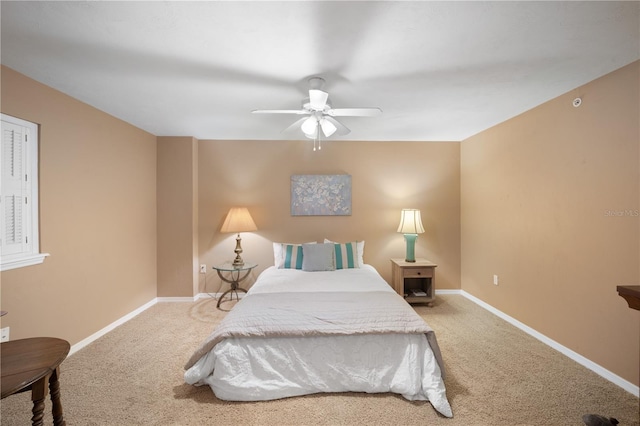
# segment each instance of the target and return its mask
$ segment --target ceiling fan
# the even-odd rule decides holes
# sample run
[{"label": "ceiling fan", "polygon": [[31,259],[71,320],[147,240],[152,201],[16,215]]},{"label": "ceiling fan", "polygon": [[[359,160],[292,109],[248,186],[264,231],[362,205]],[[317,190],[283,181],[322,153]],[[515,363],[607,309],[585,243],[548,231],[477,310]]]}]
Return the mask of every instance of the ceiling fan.
[{"label": "ceiling fan", "polygon": [[366,108],[333,108],[329,100],[329,94],[321,89],[325,82],[325,80],[319,77],[313,77],[309,79],[309,97],[303,100],[301,109],[295,110],[253,110],[252,113],[282,114],[305,115],[283,131],[284,132],[300,127],[305,136],[315,141],[320,139],[321,134],[328,138],[335,134],[338,135],[345,135],[351,132],[349,129],[333,117],[348,116],[376,116],[382,113],[381,109],[376,107]]}]

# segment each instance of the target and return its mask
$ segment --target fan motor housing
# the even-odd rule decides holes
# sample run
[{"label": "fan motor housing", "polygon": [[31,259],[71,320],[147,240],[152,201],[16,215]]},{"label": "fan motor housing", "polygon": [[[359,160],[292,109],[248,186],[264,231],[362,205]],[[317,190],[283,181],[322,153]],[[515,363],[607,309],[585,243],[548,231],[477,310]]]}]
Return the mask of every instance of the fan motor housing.
[{"label": "fan motor housing", "polygon": [[320,111],[325,112],[331,109],[332,107],[329,97],[327,100],[323,109],[321,110],[316,110],[312,107],[310,103],[310,99],[307,97],[302,100],[302,109],[306,110],[307,111]]}]

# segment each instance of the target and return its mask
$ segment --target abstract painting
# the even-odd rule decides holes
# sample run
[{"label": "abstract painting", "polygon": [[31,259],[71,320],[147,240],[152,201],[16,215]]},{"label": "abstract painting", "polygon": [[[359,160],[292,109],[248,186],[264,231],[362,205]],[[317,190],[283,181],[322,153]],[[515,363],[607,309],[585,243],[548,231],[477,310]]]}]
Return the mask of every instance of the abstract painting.
[{"label": "abstract painting", "polygon": [[351,175],[293,175],[291,178],[291,216],[318,216],[351,215]]}]

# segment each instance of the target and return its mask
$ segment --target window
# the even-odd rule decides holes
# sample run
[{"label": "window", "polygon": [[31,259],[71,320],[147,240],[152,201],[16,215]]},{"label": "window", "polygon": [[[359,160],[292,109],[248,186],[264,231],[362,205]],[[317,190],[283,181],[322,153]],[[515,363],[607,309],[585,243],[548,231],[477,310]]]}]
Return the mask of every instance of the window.
[{"label": "window", "polygon": [[2,145],[0,151],[1,190],[0,195],[0,270],[7,270],[42,263],[48,254],[40,254],[39,249],[38,184],[38,128],[36,124],[0,113],[1,119]]}]

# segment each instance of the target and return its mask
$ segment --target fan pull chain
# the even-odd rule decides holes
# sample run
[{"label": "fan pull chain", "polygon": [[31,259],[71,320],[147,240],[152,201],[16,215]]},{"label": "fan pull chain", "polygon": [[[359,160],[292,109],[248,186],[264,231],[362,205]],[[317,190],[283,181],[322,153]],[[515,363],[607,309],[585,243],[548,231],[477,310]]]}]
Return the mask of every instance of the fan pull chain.
[{"label": "fan pull chain", "polygon": [[314,153],[316,150],[321,150],[321,138],[319,126],[313,140],[314,145],[313,149]]}]

